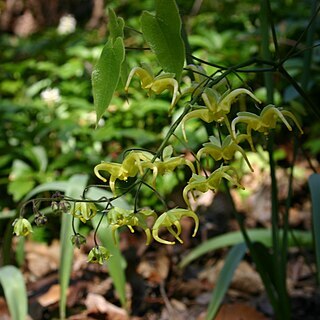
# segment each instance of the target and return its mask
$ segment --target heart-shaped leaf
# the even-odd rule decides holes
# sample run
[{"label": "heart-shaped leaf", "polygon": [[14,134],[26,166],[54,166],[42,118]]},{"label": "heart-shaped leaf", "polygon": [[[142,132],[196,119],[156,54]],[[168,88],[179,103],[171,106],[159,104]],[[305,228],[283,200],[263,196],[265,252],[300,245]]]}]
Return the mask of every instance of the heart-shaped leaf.
[{"label": "heart-shaped leaf", "polygon": [[151,49],[156,55],[159,62],[165,72],[174,73],[178,81],[180,80],[185,58],[185,50],[184,43],[181,36],[181,20],[177,6],[174,0],[156,0],[156,16],[148,12],[144,12],[141,17],[142,32]]},{"label": "heart-shaped leaf", "polygon": [[101,118],[103,114],[106,110],[108,106],[117,87],[119,81],[122,62],[124,61],[125,55],[125,51],[122,37],[117,37],[114,42],[111,37],[106,44],[103,49],[100,57],[92,73],[92,83],[94,103],[97,116],[97,123]]}]

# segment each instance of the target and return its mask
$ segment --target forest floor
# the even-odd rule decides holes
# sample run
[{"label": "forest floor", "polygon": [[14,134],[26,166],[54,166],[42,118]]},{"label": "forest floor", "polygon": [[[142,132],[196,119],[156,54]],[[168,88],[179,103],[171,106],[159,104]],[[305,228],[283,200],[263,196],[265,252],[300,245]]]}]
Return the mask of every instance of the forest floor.
[{"label": "forest floor", "polygon": [[[121,307],[106,266],[87,263],[87,254],[93,242],[92,234],[83,248],[75,250],[73,267],[70,286],[68,292],[68,320],[101,319],[124,320],[201,320],[205,318],[207,308],[220,271],[223,266],[228,247],[204,255],[193,261],[183,269],[179,267],[179,262],[190,250],[211,237],[230,231],[234,231],[239,229],[232,213],[232,207],[223,193],[208,193],[199,198],[197,211],[201,218],[201,227],[196,237],[192,239],[193,224],[189,219],[184,220],[182,237],[185,243],[171,246],[164,245],[154,242],[146,247],[144,234],[138,231],[133,235],[127,230],[121,231],[120,246],[127,261],[127,297],[129,313]],[[29,315],[32,320],[58,319],[59,299],[58,271],[60,243],[56,239],[50,245],[27,241],[25,248],[25,262],[23,270],[26,281],[29,300]],[[274,315],[259,275],[256,271],[248,253],[236,270],[232,281],[216,319],[221,320],[261,320],[274,319]],[[292,247],[289,251],[287,269],[287,287],[291,299],[292,319],[297,320],[301,319],[306,320],[320,319],[320,298],[315,279],[315,259],[311,248]],[[233,189],[232,194],[238,211],[245,216],[245,223],[248,228],[270,228],[270,213],[271,209],[270,192],[270,181],[267,171],[256,167],[255,172],[243,182],[247,192],[245,197]],[[311,230],[311,203],[308,189],[307,178],[312,173],[306,162],[301,162],[296,169],[296,177],[294,185],[294,196],[290,212],[290,225],[293,229],[304,230]],[[283,169],[278,171],[280,209],[284,204],[287,193],[288,170]],[[0,320],[10,319],[4,299],[0,297]]]}]

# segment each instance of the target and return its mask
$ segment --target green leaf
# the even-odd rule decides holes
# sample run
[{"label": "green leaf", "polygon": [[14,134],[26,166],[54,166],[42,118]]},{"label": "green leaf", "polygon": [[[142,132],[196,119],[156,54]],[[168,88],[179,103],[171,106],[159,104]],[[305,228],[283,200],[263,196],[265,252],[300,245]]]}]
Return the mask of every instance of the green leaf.
[{"label": "green leaf", "polygon": [[[124,21],[121,17],[117,17],[113,9],[109,7],[108,11],[109,23],[110,38],[113,40],[117,39],[118,37],[123,38],[124,38],[124,25],[125,25]],[[125,58],[121,65],[120,76],[120,82],[119,87],[123,87],[124,89],[128,76],[128,66],[126,61]]]},{"label": "green leaf", "polygon": [[143,34],[151,49],[155,53],[160,64],[165,72],[174,73],[178,81],[180,81],[185,57],[185,50],[184,43],[181,36],[181,20],[177,6],[174,0],[156,0],[156,16],[146,11],[141,15],[141,25]]},{"label": "green leaf", "polygon": [[17,202],[27,193],[32,189],[36,182],[30,179],[29,180],[25,179],[21,180],[19,180],[13,181],[9,183],[8,190],[9,194],[12,194],[13,196],[14,201]]},{"label": "green leaf", "polygon": [[122,38],[124,37],[124,32],[123,34],[124,26],[124,21],[121,17],[117,17],[113,9],[109,8],[108,11],[109,22],[109,26],[110,36],[113,40],[119,37]]},{"label": "green leaf", "polygon": [[206,320],[210,320],[214,319],[223,299],[224,296],[232,280],[234,272],[241,261],[247,249],[245,244],[241,243],[233,247],[229,252],[227,256],[223,267],[219,275],[211,298],[206,317]]},{"label": "green leaf", "polygon": [[115,41],[109,39],[102,51],[101,55],[92,73],[92,83],[94,103],[97,116],[96,124],[99,121],[109,105],[113,95],[117,87],[119,81],[122,62],[124,61],[125,55],[125,51],[122,37],[121,39],[119,36]]},{"label": "green leaf", "polygon": [[317,267],[317,280],[319,285],[320,283],[320,230],[320,178],[320,174],[315,173],[310,176],[308,181],[311,194],[312,206],[312,211],[313,231],[314,241],[316,257]]},{"label": "green leaf", "polygon": [[26,156],[35,164],[37,169],[40,171],[44,172],[46,169],[48,164],[48,160],[46,151],[44,147],[42,146],[35,146],[26,152]]},{"label": "green leaf", "polygon": [[35,183],[33,176],[33,169],[25,162],[21,160],[17,159],[13,161],[12,169],[10,175],[8,187],[8,192],[13,195],[14,201],[18,201],[27,193],[32,189]]},{"label": "green leaf", "polygon": [[[215,250],[229,246],[232,246],[236,244],[245,242],[242,233],[239,231],[235,231],[215,237],[206,241],[202,243],[185,256],[180,263],[180,267],[184,267],[194,260],[198,258],[202,255]],[[300,246],[311,246],[312,242],[312,233],[306,231],[295,230],[288,234],[288,245],[293,246],[297,245],[295,241],[296,239]],[[248,235],[252,242],[260,242],[267,246],[267,247],[271,247],[272,243],[271,231],[266,229],[252,229],[247,231]]]},{"label": "green leaf", "polygon": [[8,265],[0,268],[0,282],[2,286],[11,316],[11,319],[18,320],[25,320],[27,316],[27,294],[24,279],[21,271],[14,266]]},{"label": "green leaf", "polygon": [[[69,214],[62,214],[62,223],[60,233],[60,258],[59,274],[60,292],[60,303],[59,307],[60,313],[60,319],[65,319],[66,315],[67,294],[67,290],[69,285],[71,270],[73,259],[73,254],[74,248],[71,241],[71,237],[73,233],[72,226],[72,216]],[[79,174],[71,177],[68,181],[65,192],[65,195],[69,197],[78,198],[81,196],[83,191],[87,184],[88,176]],[[77,227],[79,221],[77,218],[75,221],[75,227]]]},{"label": "green leaf", "polygon": [[27,200],[32,198],[33,197],[37,194],[42,192],[51,191],[58,191],[65,192],[66,189],[68,185],[68,182],[66,181],[56,181],[52,182],[44,183],[36,187],[30,192],[29,192],[23,200],[22,202],[27,201]]}]

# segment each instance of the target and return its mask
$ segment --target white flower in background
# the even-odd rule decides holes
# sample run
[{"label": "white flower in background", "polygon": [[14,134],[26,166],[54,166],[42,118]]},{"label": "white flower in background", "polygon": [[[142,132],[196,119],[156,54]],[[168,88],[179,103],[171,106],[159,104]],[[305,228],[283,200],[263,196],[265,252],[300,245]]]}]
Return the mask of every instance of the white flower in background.
[{"label": "white flower in background", "polygon": [[64,34],[69,34],[75,32],[77,22],[73,15],[68,14],[61,17],[59,23],[57,30],[58,33],[63,35]]},{"label": "white flower in background", "polygon": [[48,88],[43,91],[42,91],[40,95],[42,100],[48,105],[53,105],[56,103],[60,102],[61,98],[59,89],[57,88]]}]

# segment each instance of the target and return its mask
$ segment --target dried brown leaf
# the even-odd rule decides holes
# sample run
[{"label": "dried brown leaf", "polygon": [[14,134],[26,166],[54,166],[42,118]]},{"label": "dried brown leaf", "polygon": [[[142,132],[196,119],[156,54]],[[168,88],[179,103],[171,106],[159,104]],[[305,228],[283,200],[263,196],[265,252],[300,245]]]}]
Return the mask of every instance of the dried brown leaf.
[{"label": "dried brown leaf", "polygon": [[87,308],[91,312],[98,312],[103,314],[107,314],[110,319],[117,320],[129,320],[129,318],[126,311],[123,309],[109,302],[102,296],[98,294],[89,293],[85,301],[85,304]]}]

